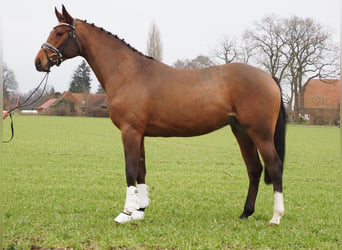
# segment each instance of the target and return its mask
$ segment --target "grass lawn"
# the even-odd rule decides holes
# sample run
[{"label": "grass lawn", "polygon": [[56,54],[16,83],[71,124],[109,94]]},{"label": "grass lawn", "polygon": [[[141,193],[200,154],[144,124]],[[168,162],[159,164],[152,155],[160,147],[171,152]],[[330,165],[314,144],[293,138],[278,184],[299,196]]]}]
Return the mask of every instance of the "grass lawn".
[{"label": "grass lawn", "polygon": [[[247,194],[248,178],[237,143],[228,127],[205,136],[190,138],[146,138],[147,183],[150,188],[151,205],[146,209],[145,220],[119,225],[113,220],[123,208],[126,190],[123,152],[120,134],[107,118],[48,117],[32,116],[14,116],[15,136],[13,142],[3,145],[4,199],[4,249],[30,249],[32,245],[46,248],[69,247],[76,249],[224,249],[236,248],[253,249],[337,249],[340,245],[340,187],[341,165],[339,145],[339,129],[334,127],[288,126],[286,160],[284,171],[284,190],[285,214],[279,226],[268,227],[273,212],[273,200],[272,187],[261,183],[255,213],[247,220],[239,220]],[[9,137],[9,120],[4,120],[4,138]]]}]

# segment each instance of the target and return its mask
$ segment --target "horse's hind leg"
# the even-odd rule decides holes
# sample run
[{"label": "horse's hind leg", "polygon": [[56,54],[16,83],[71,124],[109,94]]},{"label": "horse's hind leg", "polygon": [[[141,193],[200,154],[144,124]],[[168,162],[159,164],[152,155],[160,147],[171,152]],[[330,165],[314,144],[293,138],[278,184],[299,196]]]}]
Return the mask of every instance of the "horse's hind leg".
[{"label": "horse's hind leg", "polygon": [[274,197],[274,211],[273,216],[269,223],[270,225],[279,224],[281,219],[284,214],[283,194],[282,181],[282,163],[276,151],[273,140],[265,140],[258,143],[258,149],[265,163],[265,168],[266,166],[270,178],[273,185]]},{"label": "horse's hind leg", "polygon": [[242,128],[238,125],[232,126],[232,130],[239,144],[242,155],[246,165],[249,178],[249,186],[248,193],[246,201],[243,212],[239,218],[247,218],[254,213],[255,202],[257,197],[258,190],[260,178],[262,171],[262,166],[255,144]]}]

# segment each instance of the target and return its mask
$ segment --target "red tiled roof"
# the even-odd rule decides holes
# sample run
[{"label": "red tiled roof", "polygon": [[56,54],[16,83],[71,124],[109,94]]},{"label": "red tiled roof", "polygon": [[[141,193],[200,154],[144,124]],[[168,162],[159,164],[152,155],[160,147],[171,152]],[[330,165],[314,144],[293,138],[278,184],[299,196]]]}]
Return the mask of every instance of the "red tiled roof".
[{"label": "red tiled roof", "polygon": [[305,108],[318,108],[331,109],[335,109],[339,106],[340,100],[340,80],[326,80],[312,79],[307,83],[304,95],[304,102]]},{"label": "red tiled roof", "polygon": [[57,102],[61,101],[62,100],[67,100],[72,102],[76,104],[80,104],[81,105],[86,103],[88,106],[97,107],[106,107],[107,102],[107,98],[106,94],[100,94],[80,93],[73,93],[69,91],[65,91],[62,95],[62,96],[59,97]]},{"label": "red tiled roof", "polygon": [[58,99],[54,98],[50,99],[38,107],[37,110],[41,111],[45,110],[51,106],[52,105],[56,104],[61,101],[69,101],[82,106],[84,104],[91,107],[99,107],[106,108],[107,106],[107,98],[106,94],[99,94],[73,93],[69,91],[65,91]]},{"label": "red tiled roof", "polygon": [[52,98],[42,104],[36,109],[40,110],[45,110],[55,103],[57,100],[57,98]]},{"label": "red tiled roof", "polygon": [[65,91],[62,95],[62,96],[59,97],[59,100],[63,100],[63,99],[71,101],[75,103],[79,102],[78,101],[77,97],[76,99],[73,93],[69,91]]}]

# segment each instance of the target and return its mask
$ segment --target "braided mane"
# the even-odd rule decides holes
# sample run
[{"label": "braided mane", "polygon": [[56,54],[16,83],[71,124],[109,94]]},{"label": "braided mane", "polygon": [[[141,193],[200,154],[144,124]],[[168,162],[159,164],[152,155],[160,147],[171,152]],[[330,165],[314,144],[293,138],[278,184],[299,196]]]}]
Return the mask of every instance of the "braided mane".
[{"label": "braided mane", "polygon": [[88,23],[87,20],[83,20],[83,22],[96,28],[99,29],[104,32],[116,39],[120,41],[129,48],[133,51],[149,59],[155,60],[154,59],[154,58],[150,56],[148,56],[138,50],[133,47],[123,39],[119,38],[117,35],[113,34],[110,32],[105,30],[104,28],[96,26],[94,23]]}]

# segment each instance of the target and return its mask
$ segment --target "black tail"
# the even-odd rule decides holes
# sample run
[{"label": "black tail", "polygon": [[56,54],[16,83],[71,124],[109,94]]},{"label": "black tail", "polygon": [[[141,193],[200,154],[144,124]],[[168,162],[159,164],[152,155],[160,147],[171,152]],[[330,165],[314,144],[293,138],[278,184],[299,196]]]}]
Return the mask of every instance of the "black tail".
[{"label": "black tail", "polygon": [[[281,167],[281,172],[283,172],[283,166],[285,154],[285,138],[286,118],[286,113],[282,97],[281,96],[281,101],[280,108],[276,125],[274,137],[274,141],[275,147],[282,164]],[[267,170],[265,167],[265,171],[264,180],[266,184],[272,184],[271,179]],[[281,87],[279,82],[277,78],[273,76],[273,78],[279,87],[281,92]]]}]

